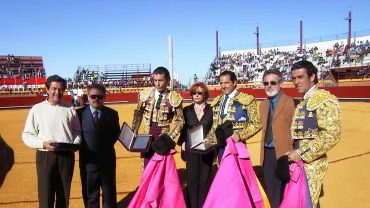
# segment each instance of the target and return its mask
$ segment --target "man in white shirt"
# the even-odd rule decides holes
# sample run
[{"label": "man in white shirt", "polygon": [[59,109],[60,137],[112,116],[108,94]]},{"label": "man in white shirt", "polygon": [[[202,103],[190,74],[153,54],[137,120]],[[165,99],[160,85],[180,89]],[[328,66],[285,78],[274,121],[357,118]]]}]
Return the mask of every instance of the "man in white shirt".
[{"label": "man in white shirt", "polygon": [[36,156],[36,164],[38,183],[39,208],[45,208],[54,207],[55,196],[56,194],[56,207],[69,207],[70,188],[74,169],[75,157],[74,152],[70,150],[64,150],[58,149],[53,146],[54,142],[72,144],[80,144],[81,140],[80,134],[81,130],[79,120],[75,110],[72,104],[62,101],[62,97],[66,87],[66,81],[58,75],[49,76],[46,82],[46,87],[48,96],[46,100],[33,106],[30,111],[27,118],[22,136],[23,142],[29,147],[37,149]]}]

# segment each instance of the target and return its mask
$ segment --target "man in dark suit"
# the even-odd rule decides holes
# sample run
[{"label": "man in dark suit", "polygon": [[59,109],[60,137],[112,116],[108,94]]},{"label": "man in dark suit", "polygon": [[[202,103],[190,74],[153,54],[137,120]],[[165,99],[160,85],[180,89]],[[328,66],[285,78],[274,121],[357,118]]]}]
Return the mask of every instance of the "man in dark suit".
[{"label": "man in dark suit", "polygon": [[276,176],[277,160],[286,153],[293,150],[293,141],[291,138],[290,129],[295,108],[294,102],[293,98],[288,96],[283,93],[280,86],[282,82],[282,73],[277,70],[267,70],[263,76],[263,82],[268,99],[265,100],[260,103],[260,118],[262,126],[261,158],[261,165],[263,166],[264,178],[266,189],[266,193],[272,208],[278,208],[281,202],[282,198],[284,183]]},{"label": "man in dark suit", "polygon": [[82,138],[81,147],[79,152],[80,164],[80,172],[82,187],[82,191],[85,207],[93,208],[94,207],[99,207],[100,203],[100,187],[102,188],[103,198],[103,207],[109,208],[113,208],[117,206],[116,187],[116,156],[114,146],[118,138],[120,130],[119,119],[118,112],[103,105],[106,93],[106,89],[101,84],[93,84],[88,87],[88,97],[89,105],[86,106],[77,110],[78,115],[80,119],[82,131]]}]

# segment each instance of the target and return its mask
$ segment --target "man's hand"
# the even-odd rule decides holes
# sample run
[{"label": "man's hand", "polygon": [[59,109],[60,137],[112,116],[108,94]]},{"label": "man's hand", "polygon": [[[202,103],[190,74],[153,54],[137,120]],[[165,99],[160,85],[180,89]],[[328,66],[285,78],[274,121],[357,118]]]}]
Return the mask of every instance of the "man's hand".
[{"label": "man's hand", "polygon": [[291,151],[293,152],[287,152],[286,155],[288,155],[288,160],[291,162],[299,162],[301,159],[297,152],[295,151]]},{"label": "man's hand", "polygon": [[181,144],[181,149],[182,151],[186,151],[185,147],[186,143],[184,141],[182,145]]},{"label": "man's hand", "polygon": [[203,143],[210,143],[210,140],[206,138],[203,140]]},{"label": "man's hand", "polygon": [[234,132],[232,136],[233,141],[235,142],[239,142],[241,139],[240,138],[240,134],[238,132]]},{"label": "man's hand", "polygon": [[55,140],[49,140],[51,141],[46,141],[43,143],[43,147],[49,151],[55,151],[55,147],[51,146],[51,143],[56,142]]}]

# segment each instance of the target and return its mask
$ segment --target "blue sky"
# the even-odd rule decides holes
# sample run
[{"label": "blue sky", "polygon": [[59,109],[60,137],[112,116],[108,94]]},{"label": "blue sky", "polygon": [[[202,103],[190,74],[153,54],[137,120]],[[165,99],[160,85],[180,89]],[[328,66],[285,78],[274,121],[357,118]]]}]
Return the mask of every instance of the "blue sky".
[{"label": "blue sky", "polygon": [[352,27],[353,31],[370,29],[369,16],[370,1],[349,1],[345,0],[333,1],[252,1],[186,0],[151,0],[59,0],[31,0],[27,1],[13,0],[0,0],[0,32],[0,55],[10,54],[26,56],[43,56],[47,75],[58,74],[64,77],[71,77],[79,65],[137,64],[150,63],[153,71],[158,65],[168,67],[168,36],[173,35],[173,50],[174,71],[179,73],[180,81],[186,84],[195,72],[199,78],[203,78],[208,70],[211,62],[215,56],[215,28],[219,28],[219,42],[221,50],[241,48],[255,45],[255,37],[254,33],[257,22],[260,27],[260,43],[291,40],[298,41],[299,37],[299,20],[302,15],[304,19],[304,37],[310,37],[347,32],[347,23],[344,19],[348,13],[348,8],[352,6],[353,22]]}]

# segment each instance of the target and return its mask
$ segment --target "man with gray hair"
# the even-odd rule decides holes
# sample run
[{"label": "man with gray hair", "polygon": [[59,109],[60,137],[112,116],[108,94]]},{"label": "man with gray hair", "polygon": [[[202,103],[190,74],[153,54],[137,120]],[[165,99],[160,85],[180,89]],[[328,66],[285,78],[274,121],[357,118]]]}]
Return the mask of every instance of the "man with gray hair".
[{"label": "man with gray hair", "polygon": [[[285,184],[284,179],[277,177],[276,173],[278,160],[281,157],[285,155],[285,153],[293,150],[293,141],[291,138],[290,129],[293,115],[295,110],[294,99],[284,94],[281,89],[282,79],[283,81],[282,74],[278,69],[266,70],[263,76],[263,85],[268,98],[260,103],[260,119],[262,126],[261,158],[261,164],[263,168],[266,193],[272,208],[278,208],[282,200],[283,192]],[[286,162],[288,161],[286,155],[285,158]]]}]

